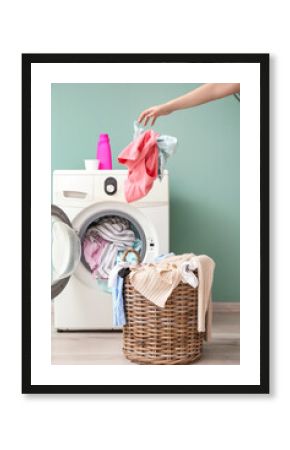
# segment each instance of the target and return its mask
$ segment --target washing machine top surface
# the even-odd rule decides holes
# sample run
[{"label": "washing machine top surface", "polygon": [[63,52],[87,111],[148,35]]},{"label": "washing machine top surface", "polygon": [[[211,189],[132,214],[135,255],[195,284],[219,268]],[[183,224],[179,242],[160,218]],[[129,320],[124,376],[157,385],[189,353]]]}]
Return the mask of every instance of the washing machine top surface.
[{"label": "washing machine top surface", "polygon": [[[81,170],[75,169],[70,170],[62,169],[57,169],[52,172],[57,175],[93,175],[98,177],[99,176],[111,176],[109,175],[116,176],[124,176],[126,175],[128,171],[123,169],[101,170],[85,170],[79,169]],[[168,176],[168,170],[164,170],[164,176]]]},{"label": "washing machine top surface", "polygon": [[[85,204],[89,204],[96,201],[119,201],[126,204],[124,192],[124,184],[128,174],[127,170],[55,170],[53,173],[54,183],[53,181],[54,203],[65,206],[69,203],[73,206],[80,206],[81,202],[85,207]],[[168,203],[169,199],[168,172],[166,169],[162,181],[156,179],[152,188],[146,196],[134,202],[134,205],[146,203],[157,203],[164,202]]]}]

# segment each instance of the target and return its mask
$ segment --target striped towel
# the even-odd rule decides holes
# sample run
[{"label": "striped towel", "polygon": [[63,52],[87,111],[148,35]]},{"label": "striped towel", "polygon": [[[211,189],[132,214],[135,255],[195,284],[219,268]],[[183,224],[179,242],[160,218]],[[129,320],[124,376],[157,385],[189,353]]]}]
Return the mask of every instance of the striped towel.
[{"label": "striped towel", "polygon": [[93,273],[96,278],[106,279],[109,277],[110,273],[113,268],[114,267],[118,252],[118,249],[116,245],[112,243],[108,243],[104,249],[102,254],[100,258],[100,263],[97,269]]},{"label": "striped towel", "polygon": [[142,265],[132,269],[130,276],[130,281],[136,290],[159,307],[164,307],[168,298],[181,280],[181,264],[192,258],[193,254],[184,254],[166,258],[158,263],[151,263]]},{"label": "striped towel", "polygon": [[134,231],[129,228],[129,221],[125,219],[117,217],[112,217],[108,218],[104,218],[94,225],[88,230],[87,235],[93,238],[99,236],[105,240],[109,242],[113,243],[121,250],[126,248],[132,246],[135,240],[135,236]]},{"label": "striped towel", "polygon": [[135,240],[135,232],[129,228],[130,224],[128,220],[120,217],[107,217],[102,219],[88,229],[86,234],[86,238],[91,240],[92,242],[102,240],[106,242],[106,245],[102,247],[100,252],[98,254],[98,260],[94,267],[93,274],[96,278],[103,279],[107,279],[109,276],[112,269],[116,263],[118,254],[119,251],[123,251],[128,247],[133,247]]}]

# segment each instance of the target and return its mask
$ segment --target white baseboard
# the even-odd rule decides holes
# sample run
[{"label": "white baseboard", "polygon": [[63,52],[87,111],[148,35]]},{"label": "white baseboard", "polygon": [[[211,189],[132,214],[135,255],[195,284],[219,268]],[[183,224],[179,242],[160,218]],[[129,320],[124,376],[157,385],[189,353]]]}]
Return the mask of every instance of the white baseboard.
[{"label": "white baseboard", "polygon": [[213,302],[213,311],[216,312],[240,312],[240,303],[238,302]]}]

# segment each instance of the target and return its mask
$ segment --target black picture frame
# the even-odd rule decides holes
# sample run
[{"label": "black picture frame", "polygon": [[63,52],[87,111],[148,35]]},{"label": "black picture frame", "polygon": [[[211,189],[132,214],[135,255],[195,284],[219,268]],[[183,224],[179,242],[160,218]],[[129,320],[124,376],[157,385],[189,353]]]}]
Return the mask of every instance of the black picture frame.
[{"label": "black picture frame", "polygon": [[[269,393],[269,58],[269,54],[188,54],[22,54],[22,205],[22,393],[36,393],[117,394],[248,394]],[[124,64],[129,63],[255,63],[260,65],[260,249],[260,384],[256,385],[120,385],[32,385],[31,380],[31,67],[32,63],[120,63]]]}]

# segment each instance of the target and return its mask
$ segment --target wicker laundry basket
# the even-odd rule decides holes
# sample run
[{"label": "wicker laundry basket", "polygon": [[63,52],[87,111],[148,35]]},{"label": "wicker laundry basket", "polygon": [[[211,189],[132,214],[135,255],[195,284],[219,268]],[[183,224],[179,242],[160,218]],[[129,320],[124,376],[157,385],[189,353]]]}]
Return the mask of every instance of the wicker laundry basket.
[{"label": "wicker laundry basket", "polygon": [[197,360],[201,355],[202,351],[202,345],[205,333],[198,332],[197,327],[197,316],[198,290],[193,288],[189,285],[182,282],[176,287],[168,299],[164,308],[158,307],[136,291],[130,282],[129,277],[126,277],[124,281],[124,303],[127,323],[123,328],[123,351],[127,359],[140,364],[155,364],[160,365],[167,364],[171,365],[176,364],[190,364]]}]

